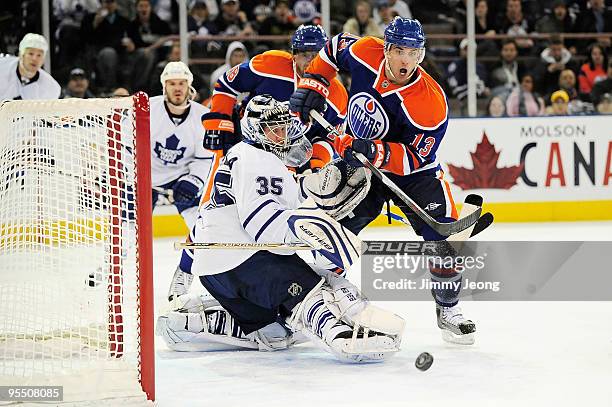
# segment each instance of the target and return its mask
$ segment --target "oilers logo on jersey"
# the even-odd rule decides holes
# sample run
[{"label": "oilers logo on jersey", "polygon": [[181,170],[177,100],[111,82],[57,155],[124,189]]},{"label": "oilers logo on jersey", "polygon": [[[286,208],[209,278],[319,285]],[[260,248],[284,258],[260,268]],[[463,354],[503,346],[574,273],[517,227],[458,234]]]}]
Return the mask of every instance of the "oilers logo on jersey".
[{"label": "oilers logo on jersey", "polygon": [[170,137],[166,138],[165,146],[163,146],[158,142],[155,143],[154,151],[159,159],[163,161],[164,165],[173,164],[177,164],[178,161],[183,158],[184,154],[186,150],[186,147],[182,147],[178,148],[179,140],[176,135],[172,134]]},{"label": "oilers logo on jersey", "polygon": [[349,102],[348,115],[348,124],[352,134],[359,138],[371,140],[382,138],[387,132],[389,128],[389,119],[380,103],[371,95],[365,92],[361,92],[351,97]]}]

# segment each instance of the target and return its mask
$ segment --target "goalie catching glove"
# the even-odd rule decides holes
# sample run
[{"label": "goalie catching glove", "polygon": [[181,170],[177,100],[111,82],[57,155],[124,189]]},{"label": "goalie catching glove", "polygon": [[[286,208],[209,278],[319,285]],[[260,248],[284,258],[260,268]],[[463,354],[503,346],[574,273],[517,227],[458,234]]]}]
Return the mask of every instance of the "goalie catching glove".
[{"label": "goalie catching glove", "polygon": [[364,199],[368,192],[371,184],[371,173],[368,169],[351,167],[343,160],[337,159],[324,166],[319,172],[303,176],[298,179],[299,184],[302,195],[312,198],[318,207],[334,219],[339,220],[343,218],[348,214]]}]

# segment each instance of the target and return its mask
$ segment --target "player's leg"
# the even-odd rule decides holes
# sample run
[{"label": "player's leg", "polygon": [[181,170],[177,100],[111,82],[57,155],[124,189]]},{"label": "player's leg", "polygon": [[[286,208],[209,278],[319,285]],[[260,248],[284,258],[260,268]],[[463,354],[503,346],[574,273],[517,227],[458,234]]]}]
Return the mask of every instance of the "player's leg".
[{"label": "player's leg", "polygon": [[356,206],[354,210],[345,217],[339,221],[341,225],[356,235],[375,219],[380,215],[385,199],[386,193],[388,190],[378,178],[372,177],[370,189],[365,198]]},{"label": "player's leg", "polygon": [[[191,272],[192,268],[194,255],[195,255],[194,250],[190,249],[182,249],[179,263],[173,275],[168,292],[168,301],[172,302],[174,298],[188,293],[194,278]],[[192,242],[195,234],[197,228],[193,227],[188,237],[187,241]]]},{"label": "player's leg", "polygon": [[[446,341],[463,344],[474,344],[476,327],[474,323],[464,317],[458,305],[462,278],[462,274],[450,268],[440,267],[431,265],[430,270],[430,277],[433,282],[445,283],[454,282],[458,284],[445,284],[435,285],[435,287],[445,287],[432,289],[432,294],[436,303],[437,322]],[[429,171],[422,173],[396,180],[399,186],[437,221],[442,222],[448,222],[458,219],[457,211],[448,182],[443,179],[441,171]],[[416,233],[420,235],[426,241],[442,241],[447,238],[440,235],[425,223],[400,201],[398,205],[410,222]],[[457,252],[449,245],[445,245],[449,252],[443,256],[456,256]]]}]

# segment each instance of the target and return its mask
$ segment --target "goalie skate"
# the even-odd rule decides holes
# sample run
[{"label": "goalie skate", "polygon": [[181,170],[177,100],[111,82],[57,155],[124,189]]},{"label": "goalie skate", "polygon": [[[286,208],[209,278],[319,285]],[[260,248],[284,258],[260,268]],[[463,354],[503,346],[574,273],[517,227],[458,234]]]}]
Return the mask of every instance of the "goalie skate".
[{"label": "goalie skate", "polygon": [[456,305],[452,307],[444,307],[436,304],[437,323],[439,328],[441,329],[442,337],[445,341],[452,343],[468,345],[474,344],[475,340],[475,335],[476,329],[475,325],[471,320],[467,320],[463,315],[460,307]]}]

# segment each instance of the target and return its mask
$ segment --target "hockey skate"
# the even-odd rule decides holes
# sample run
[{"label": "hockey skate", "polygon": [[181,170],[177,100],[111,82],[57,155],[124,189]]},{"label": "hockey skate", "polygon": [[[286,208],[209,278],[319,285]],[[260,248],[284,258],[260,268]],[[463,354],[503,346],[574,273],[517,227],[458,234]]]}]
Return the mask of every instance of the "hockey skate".
[{"label": "hockey skate", "polygon": [[461,309],[458,305],[451,307],[444,307],[440,305],[436,305],[437,324],[441,331],[443,339],[450,343],[469,345],[474,344],[476,328],[474,323],[463,316]]}]

